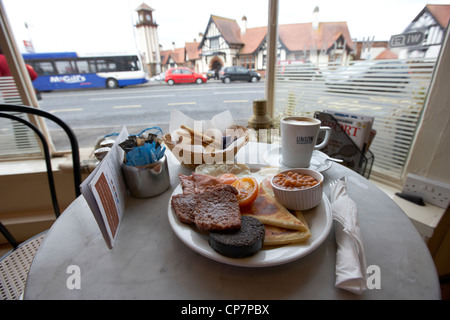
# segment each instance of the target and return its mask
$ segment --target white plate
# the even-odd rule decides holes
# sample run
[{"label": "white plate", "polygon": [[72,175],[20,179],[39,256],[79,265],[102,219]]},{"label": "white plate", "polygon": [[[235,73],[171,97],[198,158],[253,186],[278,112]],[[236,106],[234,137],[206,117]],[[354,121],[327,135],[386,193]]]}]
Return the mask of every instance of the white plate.
[{"label": "white plate", "polygon": [[[246,267],[264,267],[278,265],[287,263],[305,256],[320,246],[327,237],[331,229],[332,223],[332,214],[330,202],[323,193],[322,201],[317,207],[303,212],[303,215],[311,231],[311,236],[306,242],[297,244],[290,244],[268,249],[264,248],[255,254],[251,256],[243,258],[232,258],[224,256],[216,252],[208,243],[208,233],[200,232],[195,226],[191,226],[181,223],[178,219],[169,201],[168,216],[169,222],[174,232],[184,244],[193,250],[202,255],[216,261],[231,265]],[[182,192],[181,183],[174,191],[172,196]]]},{"label": "white plate", "polygon": [[[314,170],[319,172],[323,172],[327,170],[332,166],[333,162],[325,158],[329,157],[324,153],[314,149],[309,169]],[[281,149],[278,145],[265,153],[263,159],[267,164],[271,166],[278,167],[281,169],[291,169],[282,163],[281,154]]]}]

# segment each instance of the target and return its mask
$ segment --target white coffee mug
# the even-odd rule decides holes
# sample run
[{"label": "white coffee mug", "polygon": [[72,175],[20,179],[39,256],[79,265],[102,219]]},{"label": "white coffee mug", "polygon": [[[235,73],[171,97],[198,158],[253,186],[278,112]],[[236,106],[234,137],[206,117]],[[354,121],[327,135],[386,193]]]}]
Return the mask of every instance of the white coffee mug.
[{"label": "white coffee mug", "polygon": [[[321,126],[321,121],[315,118],[307,117],[290,116],[281,119],[281,145],[282,163],[288,167],[297,168],[309,168],[312,156],[314,150],[321,149],[327,145],[330,137],[331,129],[325,126]],[[325,138],[319,145],[315,145],[320,131],[325,131]]]}]

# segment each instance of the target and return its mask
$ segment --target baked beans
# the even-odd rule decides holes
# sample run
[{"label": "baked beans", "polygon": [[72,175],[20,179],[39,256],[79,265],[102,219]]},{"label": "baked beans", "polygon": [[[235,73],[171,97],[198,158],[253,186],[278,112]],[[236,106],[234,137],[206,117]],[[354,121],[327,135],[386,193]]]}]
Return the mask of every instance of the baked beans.
[{"label": "baked beans", "polygon": [[280,173],[273,178],[273,182],[277,187],[289,190],[300,189],[304,189],[312,187],[320,183],[315,178],[306,174],[294,172],[288,171],[290,172]]}]

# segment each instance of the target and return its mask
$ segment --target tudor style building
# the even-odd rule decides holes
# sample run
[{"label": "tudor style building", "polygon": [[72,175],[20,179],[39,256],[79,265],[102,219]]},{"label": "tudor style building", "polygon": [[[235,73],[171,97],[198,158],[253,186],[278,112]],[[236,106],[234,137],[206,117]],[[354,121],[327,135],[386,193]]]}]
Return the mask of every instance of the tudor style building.
[{"label": "tudor style building", "polygon": [[[169,50],[161,51],[161,57],[163,72],[171,67],[188,66],[199,72],[206,72],[210,70],[217,70],[223,67],[237,65],[256,70],[264,75],[267,63],[267,27],[247,28],[247,19],[244,15],[240,25],[236,20],[218,16],[211,15],[205,31],[201,36],[200,42],[195,42],[186,43],[184,48],[173,48]],[[351,38],[346,22],[319,22],[317,18],[319,11],[317,7],[314,11],[314,21],[310,23],[303,23],[282,25],[278,27],[279,38],[278,47],[278,61],[306,60],[315,63],[346,62],[352,52],[356,52],[356,45]],[[197,44],[197,49],[193,47]]]},{"label": "tudor style building", "polygon": [[405,57],[418,58],[416,57],[434,58],[438,56],[450,18],[450,5],[426,5],[420,13],[413,20],[404,31],[403,33],[407,33],[411,32],[420,31],[424,33],[424,39],[422,45],[404,50],[400,53],[400,57],[405,58]]},{"label": "tudor style building", "polygon": [[[222,17],[211,15],[202,39],[199,46],[201,61],[203,68],[200,72],[217,69],[228,66],[238,65],[257,70],[264,74],[267,62],[267,49],[266,45],[267,27],[247,28],[247,18],[243,16],[241,26],[234,20]],[[346,61],[351,53],[355,48],[348,29],[346,22],[320,22],[315,17],[314,22],[282,25],[278,27],[279,40],[278,45],[278,61],[301,60],[306,60],[316,63],[323,63],[335,61]],[[313,13],[317,17],[318,7]]]}]

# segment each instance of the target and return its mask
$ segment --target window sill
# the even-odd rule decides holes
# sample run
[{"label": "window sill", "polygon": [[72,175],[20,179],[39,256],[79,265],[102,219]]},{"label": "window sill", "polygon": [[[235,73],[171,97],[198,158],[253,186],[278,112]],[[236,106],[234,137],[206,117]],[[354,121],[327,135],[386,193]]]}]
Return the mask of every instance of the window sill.
[{"label": "window sill", "polygon": [[[44,159],[33,159],[29,160],[22,160],[0,161],[0,176],[7,176],[27,174],[44,173],[47,171],[46,165]],[[60,157],[54,157],[51,161],[52,169],[54,172],[58,170],[64,171],[68,170],[72,170],[72,163],[71,154]],[[85,149],[80,149],[80,158],[82,165],[82,173],[88,173],[92,171],[92,167],[93,159],[91,158],[92,150],[90,147]]]},{"label": "window sill", "polygon": [[376,185],[398,204],[399,206],[406,214],[410,219],[424,240],[426,241],[432,237],[434,232],[447,209],[445,209],[426,203],[425,206],[420,206],[399,197],[394,194],[402,191],[402,186],[398,185],[397,186],[389,185],[379,181],[370,179]]}]

